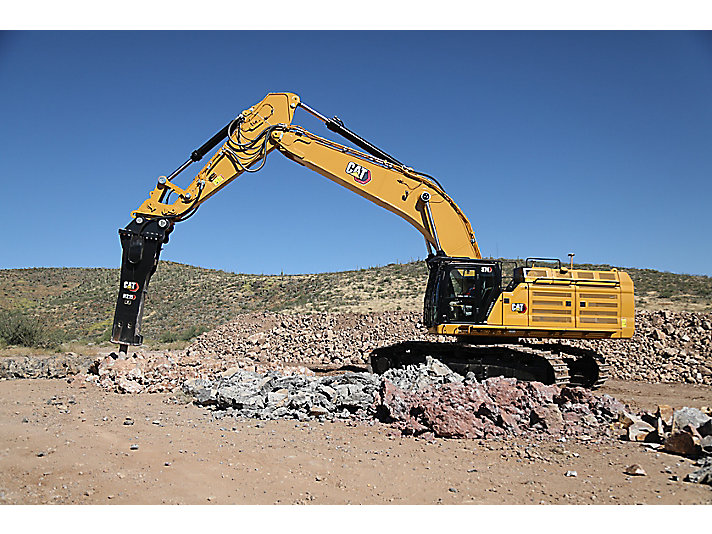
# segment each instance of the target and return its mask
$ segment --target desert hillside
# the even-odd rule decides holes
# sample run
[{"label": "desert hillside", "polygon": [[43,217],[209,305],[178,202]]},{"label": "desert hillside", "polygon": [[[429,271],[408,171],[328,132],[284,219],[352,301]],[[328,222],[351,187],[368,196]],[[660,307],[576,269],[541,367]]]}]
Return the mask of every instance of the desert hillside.
[{"label": "desert hillside", "polygon": [[[162,261],[152,280],[144,318],[143,333],[147,341],[168,341],[191,338],[203,331],[225,323],[246,312],[341,312],[420,311],[428,270],[423,262],[396,264],[344,272],[294,275],[261,275],[234,273]],[[119,269],[85,268],[0,269],[0,311],[17,312],[39,320],[62,335],[64,341],[97,342],[108,340],[119,279]],[[707,276],[678,274],[647,269],[627,269],[635,283],[637,308],[643,310],[712,311],[712,278]],[[610,268],[606,266],[580,265],[579,267]]]}]

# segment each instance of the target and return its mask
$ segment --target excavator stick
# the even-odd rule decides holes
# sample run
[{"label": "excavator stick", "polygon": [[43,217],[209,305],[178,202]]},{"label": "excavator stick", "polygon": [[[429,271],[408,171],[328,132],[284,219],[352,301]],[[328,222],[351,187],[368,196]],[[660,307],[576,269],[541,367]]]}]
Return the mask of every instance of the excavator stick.
[{"label": "excavator stick", "polygon": [[[144,304],[150,279],[157,267],[162,245],[167,243],[176,222],[189,217],[197,210],[204,182],[198,181],[197,199],[193,200],[184,192],[182,196],[186,201],[185,210],[178,216],[171,212],[168,216],[151,217],[135,212],[135,218],[123,229],[119,229],[122,251],[121,277],[112,332],[111,341],[120,345],[119,354],[126,354],[129,345],[140,346],[144,337],[140,334]],[[165,198],[170,190],[169,183],[192,163],[201,159],[227,136],[233,120],[200,147],[193,151],[188,160],[167,177],[161,177],[153,194],[159,202]]]},{"label": "excavator stick", "polygon": [[162,245],[168,242],[169,235],[173,228],[173,223],[167,219],[149,219],[139,216],[134,219],[126,228],[119,231],[122,248],[122,259],[120,285],[112,331],[111,341],[120,344],[120,353],[126,353],[128,345],[141,345],[143,337],[140,333],[144,302],[151,277],[156,270]]}]

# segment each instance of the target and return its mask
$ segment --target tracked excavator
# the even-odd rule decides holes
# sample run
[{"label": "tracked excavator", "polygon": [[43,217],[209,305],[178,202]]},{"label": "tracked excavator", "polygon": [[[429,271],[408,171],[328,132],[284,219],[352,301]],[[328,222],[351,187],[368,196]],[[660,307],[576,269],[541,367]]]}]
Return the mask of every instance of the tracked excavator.
[{"label": "tracked excavator", "polygon": [[[294,93],[270,93],[259,103],[243,111],[190,155],[189,159],[168,176],[160,176],[149,197],[132,214],[132,221],[119,232],[122,248],[121,276],[111,340],[120,345],[119,352],[125,354],[129,345],[142,345],[141,322],[149,282],[157,267],[160,253],[176,224],[190,218],[202,204],[245,172],[258,172],[274,149],[294,162],[308,168],[403,218],[424,236],[428,253],[426,261],[430,273],[425,292],[423,321],[429,333],[439,335],[436,341],[410,341],[376,349],[370,356],[370,368],[379,374],[390,368],[424,361],[427,356],[435,357],[461,373],[473,372],[480,380],[495,375],[554,384],[598,388],[609,375],[604,361],[597,353],[560,342],[564,339],[602,339],[631,338],[634,331],[633,282],[627,273],[617,270],[587,270],[564,266],[558,259],[530,258],[505,274],[506,261],[483,259],[468,219],[435,178],[409,167],[347,128],[338,117],[328,118],[306,104]],[[318,136],[292,122],[298,108],[318,119],[329,129],[359,148],[355,149]],[[225,141],[185,189],[175,184],[173,180],[191,164],[201,159]]]}]

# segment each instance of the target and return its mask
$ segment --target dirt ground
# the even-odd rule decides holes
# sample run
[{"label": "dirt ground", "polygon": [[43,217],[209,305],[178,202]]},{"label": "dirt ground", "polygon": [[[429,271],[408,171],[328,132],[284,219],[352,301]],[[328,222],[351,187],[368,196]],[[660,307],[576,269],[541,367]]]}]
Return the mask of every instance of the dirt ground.
[{"label": "dirt ground", "polygon": [[[0,382],[0,503],[11,504],[539,504],[712,504],[712,488],[681,481],[693,468],[692,461],[627,442],[593,443],[579,440],[563,442],[552,438],[473,441],[437,439],[431,442],[397,435],[386,426],[379,424],[215,419],[210,411],[191,405],[177,404],[164,394],[120,395],[106,392],[94,386],[60,380],[7,380]],[[654,408],[657,403],[695,407],[712,404],[712,387],[612,381],[602,390],[638,408]],[[624,471],[630,464],[640,464],[647,476],[627,476]]]}]

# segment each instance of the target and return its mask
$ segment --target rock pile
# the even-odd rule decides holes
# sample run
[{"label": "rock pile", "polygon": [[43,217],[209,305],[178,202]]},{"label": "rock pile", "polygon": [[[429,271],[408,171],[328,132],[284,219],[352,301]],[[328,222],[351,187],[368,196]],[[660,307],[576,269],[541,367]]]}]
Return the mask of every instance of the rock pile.
[{"label": "rock pile", "polygon": [[[367,314],[345,313],[322,313],[310,315],[262,313],[243,315],[234,321],[198,337],[185,352],[186,357],[211,358],[243,362],[247,365],[266,365],[271,362],[296,363],[307,366],[330,365],[365,365],[370,351],[376,348],[407,340],[437,339],[427,335],[418,312],[392,312]],[[712,314],[661,311],[657,312],[636,312],[636,332],[632,340],[574,340],[566,343],[596,350],[604,356],[610,364],[612,377],[627,380],[643,380],[655,382],[686,382],[712,385]],[[452,341],[440,335],[438,341]]]},{"label": "rock pile", "polygon": [[[95,383],[105,389],[121,393],[152,393],[171,392],[179,388],[186,380],[201,379],[214,380],[221,377],[230,376],[243,367],[246,363],[212,358],[202,358],[158,352],[139,352],[123,358],[114,353],[96,359],[88,369],[88,374],[81,377],[87,381]],[[249,367],[254,370],[278,372],[284,375],[299,374],[314,375],[312,371],[302,366],[284,366],[275,361],[267,364]]]},{"label": "rock pile", "polygon": [[96,360],[90,368],[86,380],[97,384],[105,389],[122,393],[134,393],[145,392],[154,393],[171,391],[180,386],[184,380],[185,374],[190,374],[191,362],[177,362],[171,355],[161,354],[148,354],[136,353],[129,357],[119,358],[116,352]]},{"label": "rock pile", "polygon": [[608,395],[599,396],[582,388],[547,386],[537,382],[521,382],[511,378],[494,377],[478,383],[471,374],[463,380],[447,380],[444,384],[427,387],[414,391],[403,390],[387,379],[387,372],[382,381],[376,401],[376,408],[379,419],[390,423],[405,434],[414,435],[423,434],[451,438],[485,438],[493,436],[516,435],[528,432],[540,432],[556,435],[570,435],[594,437],[610,436],[611,424],[626,407]]},{"label": "rock pile", "polygon": [[[658,442],[664,451],[694,457],[712,453],[712,418],[705,411],[687,407],[677,410],[660,405],[655,413],[642,412],[634,416],[622,403],[607,395],[598,395],[586,389],[552,386],[506,378],[491,378],[479,383],[471,373],[465,377],[455,373],[439,361],[428,358],[425,364],[390,370],[382,375],[349,372],[337,375],[317,377],[309,374],[294,373],[295,367],[284,368],[292,374],[284,374],[272,369],[262,372],[233,367],[212,378],[199,378],[199,360],[179,361],[167,356],[134,356],[123,359],[111,356],[98,360],[92,368],[91,378],[103,387],[129,393],[144,391],[169,391],[182,383],[182,391],[200,405],[212,408],[221,416],[228,415],[261,419],[293,418],[301,421],[309,419],[375,419],[391,425],[405,435],[456,438],[483,438],[534,433],[595,439],[619,436],[622,430],[633,441]],[[698,471],[689,475],[689,480],[708,484],[712,477],[712,466],[702,462]]]},{"label": "rock pile", "polygon": [[699,459],[697,463],[698,469],[686,476],[685,480],[693,483],[706,484],[712,486],[712,456],[710,456]]},{"label": "rock pile", "polygon": [[248,371],[239,370],[230,376],[216,381],[200,379],[187,381],[183,387],[183,391],[194,398],[197,404],[226,411],[226,414],[263,419],[292,418],[302,420],[317,418],[349,418],[353,415],[363,418],[368,417],[376,392],[379,380],[377,376],[367,373],[349,373],[318,378],[302,375],[284,376],[272,371],[264,375]]},{"label": "rock pile", "polygon": [[239,370],[230,376],[214,381],[201,379],[186,381],[182,390],[201,405],[210,406],[229,415],[266,419],[291,418],[302,420],[317,418],[375,418],[392,425],[404,434],[462,438],[479,438],[535,432],[552,434],[600,436],[609,434],[610,425],[626,407],[608,395],[597,396],[580,388],[562,388],[504,378],[491,378],[479,384],[472,375],[464,378],[436,360],[428,358],[427,363],[398,370],[389,370],[381,376],[367,373],[348,373],[328,377],[282,376],[274,372],[263,374]]},{"label": "rock pile", "polygon": [[[437,360],[427,356],[425,365],[412,365],[398,369],[399,368],[390,369],[384,373],[384,377],[395,386],[405,392],[413,393],[431,386],[438,386],[442,384],[455,383],[463,382],[463,376],[451,370],[448,366]],[[473,380],[473,376],[470,373],[467,380]]]},{"label": "rock pile", "polygon": [[265,313],[244,314],[233,321],[199,336],[186,350],[186,355],[193,357],[215,357],[225,359],[238,359],[253,363],[280,362],[307,365],[364,365],[371,351],[376,348],[401,341],[426,339],[426,330],[420,321],[422,314],[414,312],[382,312],[369,314],[349,313],[285,314]]},{"label": "rock pile", "polygon": [[4,357],[0,358],[0,378],[12,379],[27,378],[63,378],[85,372],[94,361],[94,357],[78,355],[73,353],[45,356],[30,356]]},{"label": "rock pile", "polygon": [[[122,392],[166,392],[178,387],[186,380],[198,378],[215,380],[238,369],[264,374],[272,370],[284,374],[314,374],[308,368],[342,368],[346,366],[365,367],[370,350],[406,340],[424,340],[453,341],[442,336],[429,336],[421,322],[419,312],[392,312],[366,314],[348,313],[288,314],[258,313],[241,315],[236,320],[198,337],[182,352],[140,352],[125,360],[105,356],[95,361],[90,379],[111,390]],[[662,312],[638,312],[636,316],[636,334],[632,340],[578,340],[564,342],[595,349],[607,358],[613,378],[657,382],[686,382],[712,385],[712,314]],[[86,371],[95,358],[68,353],[64,355],[0,358],[0,378],[61,378]]]}]

